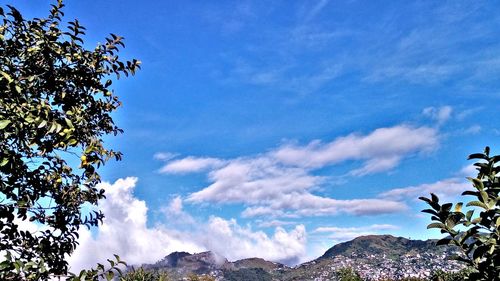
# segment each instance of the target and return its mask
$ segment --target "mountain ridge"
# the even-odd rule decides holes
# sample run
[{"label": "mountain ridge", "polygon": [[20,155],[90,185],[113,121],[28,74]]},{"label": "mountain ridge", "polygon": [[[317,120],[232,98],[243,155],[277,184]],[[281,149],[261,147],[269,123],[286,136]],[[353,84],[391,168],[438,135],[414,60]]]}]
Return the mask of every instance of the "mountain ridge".
[{"label": "mountain ridge", "polygon": [[415,240],[389,235],[367,235],[358,237],[352,240],[336,244],[330,248],[321,256],[315,259],[292,267],[276,262],[268,261],[261,258],[255,257],[231,261],[210,251],[192,254],[185,252],[173,252],[155,264],[143,265],[144,269],[166,271],[177,280],[181,280],[190,273],[213,276],[216,280],[317,280],[337,280],[336,273],[339,269],[349,267],[359,272],[362,278],[366,280],[376,280],[380,278],[390,278],[395,279],[409,277],[427,277],[435,271],[455,271],[461,269],[461,265],[454,261],[448,260],[452,255],[456,255],[457,251],[450,246],[435,246],[436,240]]}]

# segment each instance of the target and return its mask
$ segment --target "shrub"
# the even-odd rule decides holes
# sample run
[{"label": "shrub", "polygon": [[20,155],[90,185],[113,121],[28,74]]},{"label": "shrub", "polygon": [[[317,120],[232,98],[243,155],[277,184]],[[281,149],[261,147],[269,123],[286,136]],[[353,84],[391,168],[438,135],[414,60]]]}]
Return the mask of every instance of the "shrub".
[{"label": "shrub", "polygon": [[461,251],[461,255],[454,258],[467,264],[471,268],[464,280],[500,280],[500,180],[498,176],[500,169],[500,155],[490,156],[490,148],[486,147],[483,153],[477,153],[470,155],[468,159],[475,159],[479,161],[473,164],[479,172],[475,178],[468,178],[474,188],[463,192],[461,196],[472,196],[471,200],[466,203],[467,210],[463,210],[464,202],[440,204],[438,196],[431,193],[431,198],[419,197],[432,208],[421,211],[430,214],[432,222],[427,228],[437,228],[442,233],[448,235],[438,241],[436,245],[456,245]]}]

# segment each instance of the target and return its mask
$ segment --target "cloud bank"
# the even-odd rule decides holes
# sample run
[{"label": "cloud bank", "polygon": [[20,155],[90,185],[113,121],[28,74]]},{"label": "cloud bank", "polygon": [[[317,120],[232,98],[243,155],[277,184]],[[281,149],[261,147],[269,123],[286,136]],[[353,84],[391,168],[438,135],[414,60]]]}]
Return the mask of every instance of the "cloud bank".
[{"label": "cloud bank", "polygon": [[[103,262],[117,254],[130,265],[155,262],[174,251],[187,251],[192,253],[210,250],[231,260],[258,256],[269,260],[291,264],[300,261],[305,254],[305,249],[307,240],[305,227],[300,224],[288,231],[281,227],[276,227],[273,235],[270,236],[261,231],[255,231],[248,227],[241,227],[234,218],[227,220],[213,215],[208,222],[196,222],[197,228],[189,232],[176,231],[160,224],[151,227],[147,227],[147,214],[148,208],[145,202],[134,197],[133,192],[137,182],[137,178],[129,177],[124,179],[119,179],[114,184],[102,183],[101,187],[105,188],[107,198],[100,202],[100,208],[106,216],[103,224],[93,233],[85,228],[80,229],[79,245],[74,253],[68,260],[71,267],[70,271],[76,272],[81,269],[95,266],[97,262]],[[182,208],[182,201],[177,197],[171,201],[168,209],[175,214],[191,218]]]}]

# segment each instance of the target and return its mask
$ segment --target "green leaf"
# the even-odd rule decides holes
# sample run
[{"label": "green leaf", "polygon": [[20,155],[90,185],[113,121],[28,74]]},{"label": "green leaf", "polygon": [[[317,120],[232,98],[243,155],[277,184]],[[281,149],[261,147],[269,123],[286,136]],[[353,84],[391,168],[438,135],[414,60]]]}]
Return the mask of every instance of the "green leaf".
[{"label": "green leaf", "polygon": [[431,200],[425,197],[419,197],[418,199],[426,202],[429,203],[431,202]]},{"label": "green leaf", "polygon": [[455,207],[454,211],[457,212],[461,212],[463,204],[464,203],[460,202],[456,204]]},{"label": "green leaf", "polygon": [[433,193],[431,193],[431,199],[432,197],[431,201],[437,203],[439,202],[439,200],[438,196]]},{"label": "green leaf", "polygon": [[486,210],[488,209],[488,207],[485,203],[478,201],[472,201],[466,204],[467,207],[473,206],[476,207],[480,207]]},{"label": "green leaf", "polygon": [[12,264],[8,261],[4,261],[0,263],[0,271],[1,271],[10,267],[11,265]]},{"label": "green leaf", "polygon": [[108,271],[106,275],[106,277],[107,281],[109,281],[113,279],[114,277],[114,272],[112,271]]},{"label": "green leaf", "polygon": [[435,222],[437,223],[432,223],[427,226],[427,229],[436,228],[442,229],[446,229],[446,227],[443,223]]},{"label": "green leaf", "polygon": [[446,203],[441,206],[441,210],[447,213],[450,211],[453,204],[451,203]]},{"label": "green leaf", "polygon": [[452,239],[447,238],[443,238],[436,242],[436,246],[444,245],[448,245],[451,244]]},{"label": "green leaf", "polygon": [[466,190],[468,191],[464,191],[461,195],[468,195],[477,196],[479,193],[476,191],[472,191]]},{"label": "green leaf", "polygon": [[468,160],[475,159],[482,159],[487,160],[488,158],[485,154],[481,153],[476,153],[472,154],[468,156]]},{"label": "green leaf", "polygon": [[488,197],[487,193],[483,190],[481,190],[480,193],[480,198],[481,202],[485,203],[487,204],[489,200]]},{"label": "green leaf", "polygon": [[428,213],[433,215],[438,216],[438,214],[435,210],[429,209],[425,209],[420,212]]},{"label": "green leaf", "polygon": [[470,221],[474,212],[474,210],[471,210],[467,211],[466,215],[466,219],[469,221]]},{"label": "green leaf", "polygon": [[1,71],[0,70],[0,75],[4,77],[9,83],[12,83],[14,81],[10,75],[5,72]]},{"label": "green leaf", "polygon": [[0,129],[3,129],[11,123],[11,121],[9,120],[0,120]]}]

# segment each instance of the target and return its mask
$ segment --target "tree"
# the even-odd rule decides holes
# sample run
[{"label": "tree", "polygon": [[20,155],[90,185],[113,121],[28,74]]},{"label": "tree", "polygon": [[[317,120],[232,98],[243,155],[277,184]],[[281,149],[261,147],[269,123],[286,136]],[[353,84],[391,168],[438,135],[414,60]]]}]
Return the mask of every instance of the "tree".
[{"label": "tree", "polygon": [[347,268],[340,268],[340,269],[336,271],[337,276],[340,281],[361,281],[363,280],[360,276],[358,272],[356,272],[353,268],[349,267],[345,267]]},{"label": "tree", "polygon": [[139,281],[137,280],[144,281],[169,281],[173,280],[167,276],[169,275],[165,272],[149,270],[143,270],[145,269],[141,267],[138,269],[133,269],[129,271],[121,277],[120,276],[120,281]]},{"label": "tree", "polygon": [[463,210],[463,202],[455,203],[454,208],[452,203],[441,204],[438,197],[431,193],[431,198],[419,197],[426,202],[431,208],[422,211],[432,215],[431,219],[433,223],[429,224],[427,228],[436,228],[448,236],[438,241],[436,245],[456,245],[461,251],[462,255],[455,257],[459,260],[465,262],[472,270],[466,280],[500,280],[500,179],[498,175],[500,171],[500,155],[490,156],[490,148],[486,147],[483,153],[471,154],[468,159],[479,159],[475,165],[479,174],[474,178],[468,178],[474,189],[463,191],[462,196],[473,196],[472,200],[466,203],[467,211]]},{"label": "tree", "polygon": [[[96,169],[111,159],[121,160],[121,153],[105,147],[102,138],[110,134],[115,135],[122,132],[114,123],[111,115],[121,104],[111,87],[114,76],[134,74],[141,62],[135,60],[122,62],[117,55],[119,47],[124,47],[123,38],[113,34],[92,50],[85,49],[82,37],[86,29],[76,20],[63,25],[63,4],[60,0],[52,8],[47,18],[25,19],[17,9],[8,5],[5,10],[0,7],[0,96],[0,253],[5,254],[5,258],[0,264],[0,280],[31,280],[46,279],[50,276],[68,275],[68,265],[65,260],[74,250],[78,243],[78,231],[81,226],[95,227],[103,218],[102,212],[82,213],[82,205],[96,206],[100,199],[105,198],[104,191],[97,186],[101,179]],[[22,228],[28,221],[38,226],[39,231],[31,232]]]}]

